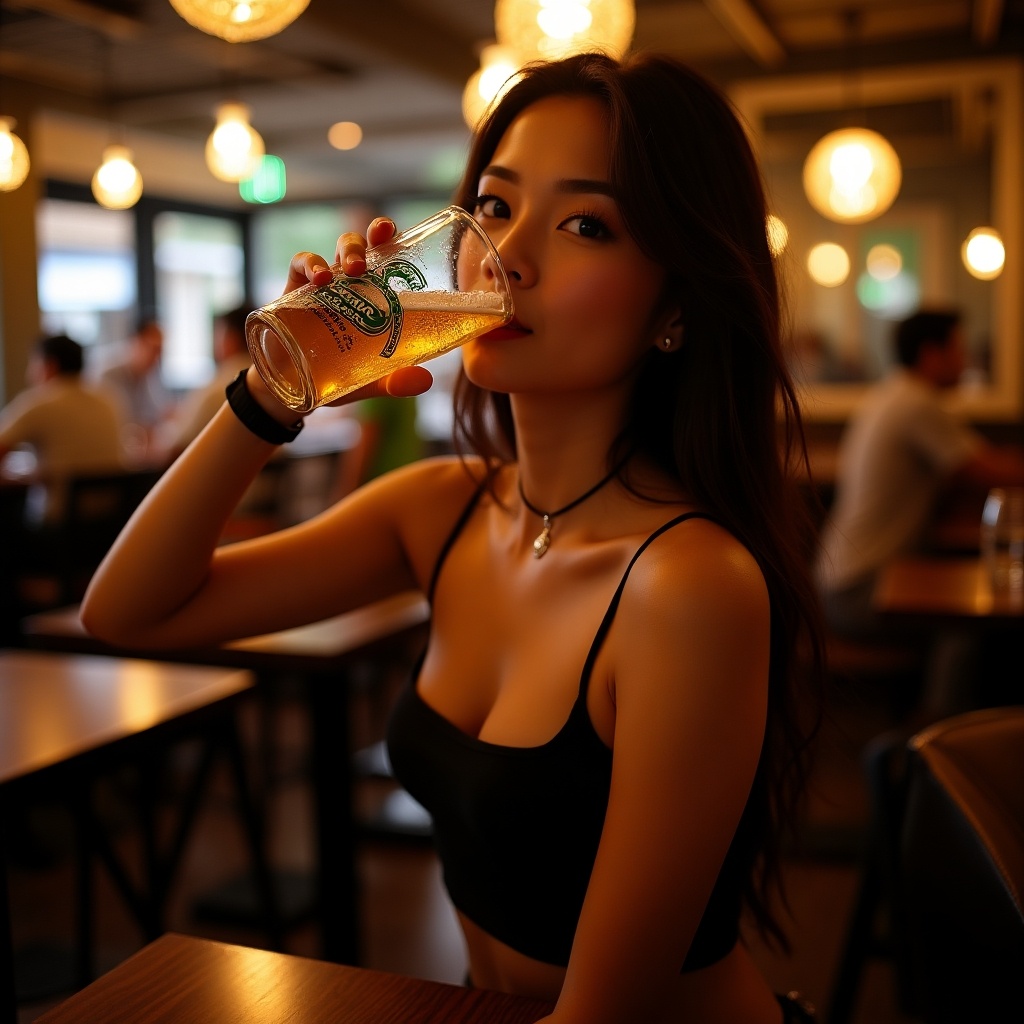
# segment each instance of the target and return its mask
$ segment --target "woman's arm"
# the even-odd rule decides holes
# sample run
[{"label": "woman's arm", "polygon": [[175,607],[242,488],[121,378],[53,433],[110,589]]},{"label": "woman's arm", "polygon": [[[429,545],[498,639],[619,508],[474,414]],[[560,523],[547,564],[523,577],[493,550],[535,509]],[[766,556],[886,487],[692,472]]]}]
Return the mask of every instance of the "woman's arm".
[{"label": "woman's arm", "polygon": [[[207,644],[314,620],[413,584],[400,532],[389,510],[400,509],[404,489],[420,479],[415,473],[352,503],[350,508],[274,536],[225,548],[216,547],[226,521],[275,448],[247,430],[226,403],[192,444],[163,475],[114,544],[92,580],[82,606],[82,623],[94,634],[115,643],[137,646]],[[412,395],[429,387],[430,373],[418,367],[398,372],[349,396],[347,400],[389,394]],[[294,258],[289,271],[288,290],[310,281],[320,284],[330,272],[323,257],[303,252]],[[251,367],[246,378],[253,397],[268,414],[282,424],[294,423],[297,415],[276,401]],[[339,242],[338,255],[354,275],[365,269],[365,243],[358,235],[346,235]],[[379,241],[389,236],[392,228],[373,224],[368,234]],[[337,566],[338,553],[350,548],[343,573]]]},{"label": "woman's arm", "polygon": [[599,850],[579,923],[563,990],[549,1024],[608,1024],[663,1019],[671,994],[679,989],[680,971],[744,808],[760,756],[766,719],[769,640],[769,606],[764,580],[749,553],[715,524],[696,520],[661,537],[633,570],[609,639],[614,678],[606,681],[614,708],[613,769],[610,800]]}]

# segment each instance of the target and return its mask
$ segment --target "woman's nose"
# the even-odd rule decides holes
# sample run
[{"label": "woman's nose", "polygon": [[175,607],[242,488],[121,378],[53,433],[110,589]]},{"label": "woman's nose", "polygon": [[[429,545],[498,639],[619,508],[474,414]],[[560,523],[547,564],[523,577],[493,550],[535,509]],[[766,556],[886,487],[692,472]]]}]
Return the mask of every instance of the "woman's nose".
[{"label": "woman's nose", "polygon": [[510,282],[514,281],[517,285],[528,287],[533,283],[536,274],[532,260],[519,242],[516,233],[512,232],[499,239],[492,240],[505,273]]}]

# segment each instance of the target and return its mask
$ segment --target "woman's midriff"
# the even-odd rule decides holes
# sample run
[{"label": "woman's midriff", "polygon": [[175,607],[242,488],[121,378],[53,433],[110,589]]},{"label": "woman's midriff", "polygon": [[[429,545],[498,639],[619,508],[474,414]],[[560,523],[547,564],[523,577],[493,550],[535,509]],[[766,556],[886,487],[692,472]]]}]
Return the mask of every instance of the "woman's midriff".
[{"label": "woman's midriff", "polygon": [[[775,996],[742,945],[737,945],[726,957],[711,966],[679,975],[677,985],[663,1016],[646,1024],[732,1024],[741,1020],[746,1024],[780,1024],[781,1012]],[[467,944],[472,984],[479,987],[556,1001],[561,990],[566,969],[529,958],[502,943],[459,914],[459,919]]]}]

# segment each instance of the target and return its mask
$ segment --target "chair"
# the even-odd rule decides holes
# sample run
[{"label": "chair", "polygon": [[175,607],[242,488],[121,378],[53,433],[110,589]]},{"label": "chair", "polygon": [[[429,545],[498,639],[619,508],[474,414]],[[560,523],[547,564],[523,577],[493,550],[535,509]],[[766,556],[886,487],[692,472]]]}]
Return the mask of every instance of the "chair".
[{"label": "chair", "polygon": [[0,481],[0,645],[6,646],[15,642],[19,633],[17,622],[20,610],[17,582],[21,573],[24,553],[25,509],[29,486],[25,481]]},{"label": "chair", "polygon": [[928,1024],[947,1024],[970,1020],[1024,1020],[1024,706],[977,710],[936,724],[915,736],[909,744],[908,773],[900,852],[904,930],[909,980],[921,1018]]},{"label": "chair", "polygon": [[25,575],[51,582],[49,603],[55,606],[72,604],[81,600],[90,579],[125,524],[162,473],[161,469],[149,468],[77,475],[67,479],[64,515],[58,524],[45,528],[33,539],[31,555],[26,557],[23,567]]},{"label": "chair", "polygon": [[973,1020],[1024,1020],[1024,803],[1024,706],[977,710],[939,722],[908,739],[897,731],[880,736],[866,748],[864,762],[871,803],[871,817],[860,881],[826,1015],[827,1024],[847,1024],[852,1018],[861,976],[869,957],[882,957],[893,965],[899,1009],[927,1024],[950,1024]]}]

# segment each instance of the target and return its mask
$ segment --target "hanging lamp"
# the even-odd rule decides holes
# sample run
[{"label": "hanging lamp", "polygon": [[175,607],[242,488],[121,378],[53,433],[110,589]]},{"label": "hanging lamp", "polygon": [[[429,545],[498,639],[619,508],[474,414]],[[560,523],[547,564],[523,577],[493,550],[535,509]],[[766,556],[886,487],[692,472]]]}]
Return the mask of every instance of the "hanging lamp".
[{"label": "hanging lamp", "polygon": [[308,6],[309,0],[221,0],[170,0],[172,6],[183,19],[194,27],[206,33],[234,43],[247,42],[265,38],[277,34],[293,22]]},{"label": "hanging lamp", "polygon": [[494,18],[497,42],[517,52],[523,60],[538,59],[557,59],[588,50],[598,49],[620,58],[629,48],[634,33],[636,16],[634,0],[496,0]]},{"label": "hanging lamp", "polygon": [[803,185],[808,200],[817,211],[831,220],[842,223],[862,223],[878,217],[891,206],[898,194],[902,179],[900,160],[891,144],[880,133],[864,128],[845,128],[828,133],[817,142],[806,158],[803,169]]},{"label": "hanging lamp", "polygon": [[22,185],[27,178],[30,166],[29,154],[24,142],[13,132],[16,122],[14,118],[7,116],[0,116],[0,191],[13,191]]},{"label": "hanging lamp", "polygon": [[[852,224],[870,221],[888,210],[897,197],[902,181],[902,170],[899,157],[890,142],[879,133],[857,123],[826,133],[810,150],[803,165],[803,185],[808,201],[821,214],[834,222]],[[852,9],[844,12],[843,19],[847,30],[848,74],[852,80],[855,73],[852,56],[855,37],[860,23],[861,13]]]},{"label": "hanging lamp", "polygon": [[143,189],[142,177],[133,162],[131,151],[123,145],[115,144],[109,146],[104,150],[102,163],[93,176],[91,185],[93,194],[97,202],[106,209],[119,210],[128,209],[136,204],[141,196]]},{"label": "hanging lamp", "polygon": [[973,229],[961,245],[961,258],[965,267],[972,276],[983,281],[995,280],[1002,273],[1005,263],[1005,247],[999,232],[991,227],[986,226]]},{"label": "hanging lamp", "polygon": [[216,111],[217,123],[207,140],[205,154],[207,166],[213,175],[223,181],[236,183],[252,176],[257,165],[265,150],[263,139],[252,127],[249,122],[250,110],[246,105],[234,102],[220,104]]},{"label": "hanging lamp", "polygon": [[464,89],[462,100],[463,117],[469,128],[474,129],[493,103],[503,95],[518,79],[519,62],[514,51],[508,47],[497,44],[490,44],[483,47],[480,57],[480,67],[468,80]]}]

